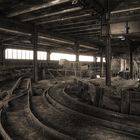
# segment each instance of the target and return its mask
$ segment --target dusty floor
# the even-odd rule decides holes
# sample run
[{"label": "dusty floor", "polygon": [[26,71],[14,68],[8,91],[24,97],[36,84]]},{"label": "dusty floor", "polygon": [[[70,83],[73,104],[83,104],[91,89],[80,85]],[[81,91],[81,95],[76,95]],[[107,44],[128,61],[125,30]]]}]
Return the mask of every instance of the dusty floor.
[{"label": "dusty floor", "polygon": [[[68,79],[57,81],[57,82],[53,80],[47,80],[39,81],[38,83],[34,84],[33,85],[34,96],[32,98],[32,108],[34,111],[36,116],[40,121],[40,122],[44,124],[48,127],[52,128],[57,131],[61,133],[72,137],[77,139],[78,140],[138,140],[138,139],[128,135],[117,132],[115,130],[111,129],[108,128],[98,124],[93,120],[92,119],[88,119],[88,117],[83,117],[64,105],[63,106],[63,101],[58,100],[59,96],[59,90],[57,95],[56,93],[56,89],[54,87],[52,93],[55,95],[53,96],[58,95],[56,99],[54,97],[56,104],[55,102],[55,105],[50,102],[48,98],[42,96],[42,93],[47,89],[59,83],[61,88],[61,84],[63,84],[67,81],[68,82],[72,82],[74,78],[66,78]],[[135,85],[135,84],[134,80],[129,83],[133,86]],[[118,79],[115,79],[114,86],[116,81],[117,84],[118,83]],[[126,81],[122,81],[121,86],[123,82],[125,86]],[[7,86],[5,84],[5,91]],[[13,84],[14,83],[9,84],[12,86]],[[99,82],[99,79],[96,81]]]}]

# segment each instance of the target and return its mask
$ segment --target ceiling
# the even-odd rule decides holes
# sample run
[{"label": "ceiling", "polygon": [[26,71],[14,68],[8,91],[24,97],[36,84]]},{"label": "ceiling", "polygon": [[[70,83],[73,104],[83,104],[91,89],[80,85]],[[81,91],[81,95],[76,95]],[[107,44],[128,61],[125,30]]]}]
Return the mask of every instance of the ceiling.
[{"label": "ceiling", "polygon": [[[0,0],[0,16],[1,20],[0,27],[0,40],[4,46],[9,47],[26,47],[28,48],[33,47],[32,42],[32,37],[33,27],[35,26],[39,32],[38,47],[44,49],[64,51],[68,51],[73,53],[75,50],[75,44],[79,43],[80,53],[94,54],[98,53],[101,47],[105,48],[106,42],[106,26],[105,17],[108,7],[107,0],[93,0],[95,1],[87,0],[26,0]],[[128,49],[128,41],[133,42],[134,46],[139,46],[140,36],[140,0],[109,0],[109,7],[111,14],[110,18],[111,30],[111,34],[112,52],[116,54],[125,53]]]}]

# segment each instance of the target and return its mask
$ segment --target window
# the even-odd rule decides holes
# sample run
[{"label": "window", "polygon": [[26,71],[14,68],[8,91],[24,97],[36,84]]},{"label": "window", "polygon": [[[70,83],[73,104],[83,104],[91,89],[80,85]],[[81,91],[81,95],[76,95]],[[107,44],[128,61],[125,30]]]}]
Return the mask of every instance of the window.
[{"label": "window", "polygon": [[73,54],[57,53],[51,53],[50,59],[53,60],[58,60],[59,61],[61,59],[65,59],[71,61],[75,61],[76,60],[76,56]]},{"label": "window", "polygon": [[33,60],[33,51],[29,51],[29,59],[32,60]]},{"label": "window", "polygon": [[47,52],[43,51],[38,51],[37,54],[37,59],[40,60],[47,60]]},{"label": "window", "polygon": [[[13,49],[9,49],[9,48],[5,50],[5,58],[8,59],[12,59],[27,60],[33,60],[33,51],[31,50],[27,50]],[[37,55],[38,60],[47,60],[47,52],[43,51],[39,51],[38,50]]]},{"label": "window", "polygon": [[79,55],[79,61],[88,62],[93,62],[94,59],[93,56],[91,56]]},{"label": "window", "polygon": [[[101,57],[95,57],[97,58],[97,62],[101,62]],[[103,57],[103,62],[107,62],[105,60],[105,57]]]},{"label": "window", "polygon": [[12,59],[13,58],[12,55],[12,49],[6,49],[5,52],[5,58],[8,59]]},{"label": "window", "polygon": [[21,58],[22,54],[21,55],[22,51],[21,50],[17,50],[17,59],[21,59],[22,57]]}]

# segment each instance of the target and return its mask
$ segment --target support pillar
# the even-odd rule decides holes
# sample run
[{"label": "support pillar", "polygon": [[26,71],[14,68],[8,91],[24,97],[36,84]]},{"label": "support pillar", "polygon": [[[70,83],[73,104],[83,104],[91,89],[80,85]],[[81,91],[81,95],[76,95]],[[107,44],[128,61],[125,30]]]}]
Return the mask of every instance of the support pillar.
[{"label": "support pillar", "polygon": [[[75,73],[75,77],[77,77],[77,75],[79,67],[79,43],[77,42],[75,42],[75,48],[74,52],[75,50],[76,60],[76,64]],[[80,73],[79,75],[81,75]]]},{"label": "support pillar", "polygon": [[128,92],[124,91],[121,93],[121,113],[126,114],[130,114],[131,98],[130,93],[131,92],[126,91]]},{"label": "support pillar", "polygon": [[100,77],[103,77],[103,49],[101,49],[101,53],[100,60],[101,58],[100,65]]},{"label": "support pillar", "polygon": [[47,52],[47,61],[50,62],[50,58],[51,52],[49,49]]},{"label": "support pillar", "polygon": [[110,22],[109,24],[110,17],[109,2],[109,0],[108,1],[108,12],[106,14],[106,27],[107,25],[106,32],[106,84],[107,86],[111,86],[111,43],[110,28]]},{"label": "support pillar", "polygon": [[95,75],[97,75],[97,56],[95,54],[94,58],[95,62],[94,63],[95,71]]},{"label": "support pillar", "polygon": [[37,82],[38,80],[38,68],[37,55],[38,41],[38,34],[36,26],[34,28],[33,38],[33,42],[34,50],[33,48],[34,54],[33,66],[34,76],[34,82]]},{"label": "support pillar", "polygon": [[76,58],[76,62],[79,62],[79,43],[75,42],[75,48]]},{"label": "support pillar", "polygon": [[3,67],[5,64],[5,48],[3,44],[4,43],[0,43],[0,63]]},{"label": "support pillar", "polygon": [[131,45],[130,48],[130,78],[133,79],[133,51]]}]

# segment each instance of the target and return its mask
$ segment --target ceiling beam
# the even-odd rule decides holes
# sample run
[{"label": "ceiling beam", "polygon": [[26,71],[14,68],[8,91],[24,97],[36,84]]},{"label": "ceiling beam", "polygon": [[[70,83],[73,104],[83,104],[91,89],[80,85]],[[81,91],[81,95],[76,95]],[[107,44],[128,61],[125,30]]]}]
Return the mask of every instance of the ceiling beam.
[{"label": "ceiling beam", "polygon": [[[13,33],[19,35],[31,36],[31,35],[33,32],[33,26],[29,24],[23,23],[25,24],[18,22],[16,22],[12,20],[8,20],[0,17],[0,31],[2,30],[3,32],[3,30],[8,33]],[[70,43],[74,43],[78,40],[73,39],[69,37],[65,37],[60,35],[57,35],[53,33],[48,31],[44,31],[42,28],[38,28],[38,32],[42,34],[40,36],[44,37],[48,38],[47,37],[51,40],[52,39],[57,39],[59,41],[64,41],[68,43],[68,42]],[[79,41],[78,43],[88,48],[89,50],[89,48],[93,50],[98,51],[98,47],[94,44],[90,44],[85,42]]]},{"label": "ceiling beam", "polygon": [[24,22],[36,20],[49,17],[59,15],[68,13],[75,12],[82,10],[82,7],[74,7],[72,8],[63,10],[51,13],[47,13],[42,15],[36,16],[31,16],[21,20],[23,21],[21,22]]},{"label": "ceiling beam", "polygon": [[21,35],[30,36],[33,30],[33,26],[28,24],[24,24],[20,22],[15,21],[10,19],[5,19],[7,18],[0,17],[0,31],[6,32],[11,34],[12,32],[12,34]]},{"label": "ceiling beam", "polygon": [[33,5],[28,8],[13,12],[8,15],[8,17],[13,17],[18,16],[23,14],[27,14],[27,13],[36,11],[42,9],[48,8],[54,6],[66,3],[72,1],[70,0],[58,0],[60,1],[56,0],[55,0],[45,3],[34,5]]},{"label": "ceiling beam", "polygon": [[49,24],[54,23],[63,22],[64,24],[64,21],[73,20],[79,19],[87,17],[91,17],[92,14],[91,13],[87,13],[85,14],[79,15],[62,18],[58,18],[53,20],[47,21],[49,20],[44,20],[43,18],[43,20],[36,23],[36,25]]},{"label": "ceiling beam", "polygon": [[75,33],[69,33],[70,36],[76,36],[81,35],[82,36],[83,35],[88,36],[86,35],[91,35],[95,36],[96,35],[100,35],[102,33],[99,31],[95,32],[91,31],[91,32],[77,33],[79,32]]},{"label": "ceiling beam", "polygon": [[126,9],[123,9],[112,11],[111,14],[116,14],[120,13],[129,12],[133,11],[140,10],[140,6],[138,7],[134,7]]},{"label": "ceiling beam", "polygon": [[92,19],[87,20],[85,22],[85,20],[71,23],[67,23],[62,25],[52,25],[48,28],[50,29],[51,28],[56,29],[60,28],[58,29],[63,28],[77,27],[78,25],[78,27],[81,26],[92,25],[90,24],[94,25],[93,24],[95,25],[100,22],[96,22],[98,21],[94,19],[95,20]]},{"label": "ceiling beam", "polygon": [[74,27],[70,27],[66,28],[67,27],[63,28],[53,29],[51,30],[55,32],[56,31],[67,31],[79,29],[84,28],[84,29],[89,28],[97,28],[101,25],[97,25],[94,24],[90,25],[83,25]]},{"label": "ceiling beam", "polygon": [[63,34],[76,33],[86,32],[91,31],[97,31],[102,29],[98,27],[99,28],[90,28],[78,30],[64,31],[59,33]]}]

